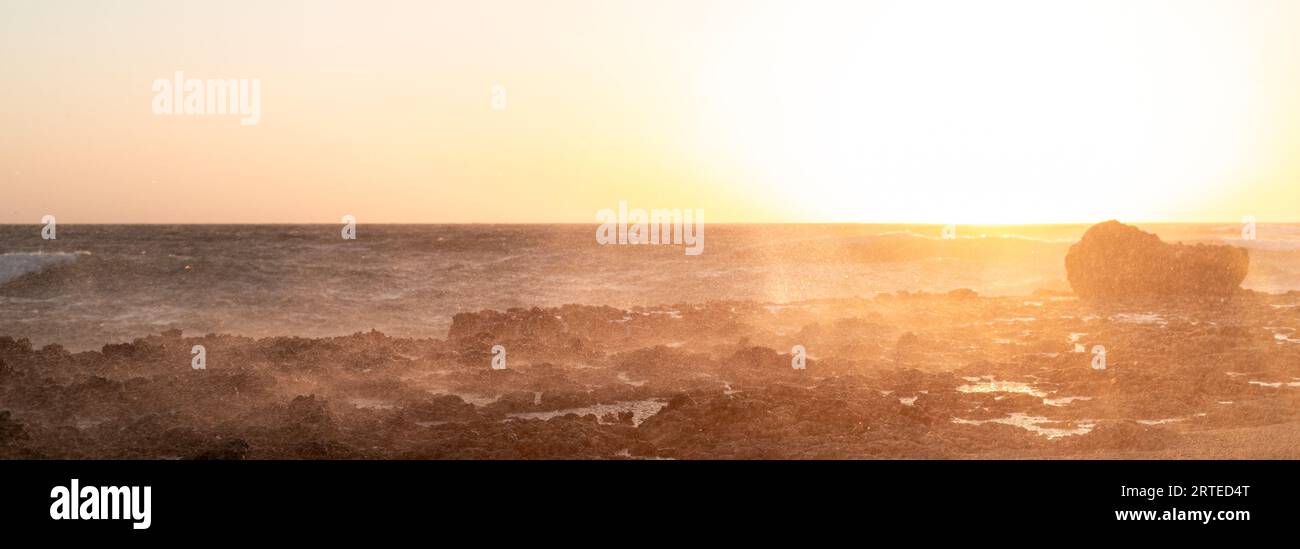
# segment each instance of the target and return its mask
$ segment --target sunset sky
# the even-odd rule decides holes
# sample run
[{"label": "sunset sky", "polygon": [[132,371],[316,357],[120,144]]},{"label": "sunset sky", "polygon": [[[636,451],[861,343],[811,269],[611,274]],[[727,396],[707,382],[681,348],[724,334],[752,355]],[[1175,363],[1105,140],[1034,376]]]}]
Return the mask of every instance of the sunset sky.
[{"label": "sunset sky", "polygon": [[[0,223],[36,223],[47,213],[66,223],[336,223],[346,213],[362,222],[595,222],[595,212],[624,200],[634,207],[703,208],[709,222],[1065,223],[1119,219],[1131,221],[1300,221],[1300,1],[937,2],[577,1],[241,1],[233,2],[8,0],[0,4]],[[261,79],[261,123],[244,127],[235,116],[162,116],[151,112],[151,83],[178,71],[194,78]],[[491,89],[506,89],[506,107],[493,110]]]}]

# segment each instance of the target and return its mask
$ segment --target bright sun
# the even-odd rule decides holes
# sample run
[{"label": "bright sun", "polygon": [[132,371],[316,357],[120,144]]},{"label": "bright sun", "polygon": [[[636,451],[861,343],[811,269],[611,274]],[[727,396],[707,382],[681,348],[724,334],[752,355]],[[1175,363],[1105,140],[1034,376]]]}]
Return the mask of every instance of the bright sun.
[{"label": "bright sun", "polygon": [[709,133],[751,180],[777,195],[789,220],[892,221],[989,224],[1090,221],[1113,217],[1138,220],[1162,218],[1180,204],[1169,190],[1183,197],[1221,186],[1239,170],[1248,147],[1250,99],[1243,69],[1231,63],[1232,33],[1207,33],[1199,24],[1214,16],[1188,9],[1182,21],[1170,21],[1122,4],[1064,6],[1059,3],[950,3],[941,11],[910,3],[859,6],[854,13],[814,13],[801,6],[755,14],[745,35],[699,77],[703,132]]}]

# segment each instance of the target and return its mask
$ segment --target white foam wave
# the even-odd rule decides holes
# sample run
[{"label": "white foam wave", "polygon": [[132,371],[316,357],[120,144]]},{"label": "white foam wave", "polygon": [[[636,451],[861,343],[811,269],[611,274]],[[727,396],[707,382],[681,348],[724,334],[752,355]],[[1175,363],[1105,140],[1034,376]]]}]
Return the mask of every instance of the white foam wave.
[{"label": "white foam wave", "polygon": [[88,251],[70,252],[15,252],[0,254],[0,283],[4,283],[30,273],[38,272],[57,264],[74,260],[81,255],[91,255]]}]

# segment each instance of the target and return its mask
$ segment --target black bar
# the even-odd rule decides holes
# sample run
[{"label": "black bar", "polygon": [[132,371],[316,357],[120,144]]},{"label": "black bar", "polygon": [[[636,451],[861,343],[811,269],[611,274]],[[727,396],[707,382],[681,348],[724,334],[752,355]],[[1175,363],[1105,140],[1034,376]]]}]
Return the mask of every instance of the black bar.
[{"label": "black bar", "polygon": [[[427,535],[433,529],[443,541],[479,535],[496,523],[493,537],[554,530],[559,523],[585,531],[654,528],[658,534],[697,527],[796,532],[813,525],[823,533],[871,528],[873,534],[978,537],[997,532],[1057,531],[1066,537],[1101,534],[1212,537],[1285,531],[1294,524],[1297,481],[1287,461],[939,461],[707,462],[257,461],[235,462],[153,461],[13,461],[4,463],[5,488],[0,511],[7,529],[35,531],[44,535],[108,535],[125,539],[180,539],[215,530],[244,535],[273,532],[314,537],[382,531]],[[75,477],[81,486],[151,486],[150,527],[136,531],[131,520],[53,520],[50,516],[52,487],[69,485]],[[1127,510],[1249,512],[1249,519],[1118,521],[1114,512]],[[1162,496],[1122,495],[1121,487],[1166,490]],[[1167,495],[1170,485],[1184,487],[1181,498]]]}]

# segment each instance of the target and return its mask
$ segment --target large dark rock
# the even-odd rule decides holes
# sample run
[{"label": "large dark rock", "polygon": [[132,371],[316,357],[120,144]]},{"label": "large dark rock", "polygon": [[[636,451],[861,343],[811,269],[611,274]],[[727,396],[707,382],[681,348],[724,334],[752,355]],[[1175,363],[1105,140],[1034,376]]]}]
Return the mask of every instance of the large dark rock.
[{"label": "large dark rock", "polygon": [[10,411],[0,411],[0,446],[4,446],[12,444],[27,438],[24,425],[16,421],[10,420]]},{"label": "large dark rock", "polygon": [[1084,298],[1137,298],[1155,296],[1222,296],[1237,292],[1248,271],[1249,257],[1245,249],[1223,245],[1189,245],[1164,243],[1155,235],[1113,220],[1091,226],[1078,243],[1071,246],[1065,259],[1068,280],[1077,295]]}]

